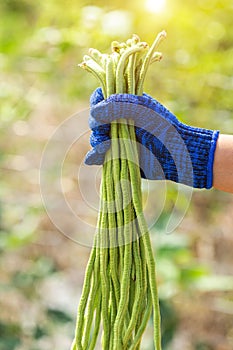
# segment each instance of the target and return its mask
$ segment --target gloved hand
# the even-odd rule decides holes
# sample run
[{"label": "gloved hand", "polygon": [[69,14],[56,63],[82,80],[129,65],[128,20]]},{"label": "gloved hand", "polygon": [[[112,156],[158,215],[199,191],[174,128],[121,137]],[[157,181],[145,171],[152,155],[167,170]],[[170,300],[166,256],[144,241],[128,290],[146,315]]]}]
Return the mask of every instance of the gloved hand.
[{"label": "gloved hand", "polygon": [[110,134],[110,123],[114,120],[122,118],[131,119],[134,121],[136,138],[138,145],[140,169],[142,177],[155,180],[165,179],[188,185],[197,188],[211,188],[213,181],[213,165],[214,157],[219,131],[215,131],[189,126],[182,123],[168,110],[161,104],[145,93],[141,96],[126,94],[115,94],[104,100],[101,89],[99,88],[91,95],[91,111],[89,119],[89,124],[92,131],[90,142],[93,148],[86,156],[85,163],[89,165],[98,164],[103,164],[106,152],[109,148],[111,143]]}]

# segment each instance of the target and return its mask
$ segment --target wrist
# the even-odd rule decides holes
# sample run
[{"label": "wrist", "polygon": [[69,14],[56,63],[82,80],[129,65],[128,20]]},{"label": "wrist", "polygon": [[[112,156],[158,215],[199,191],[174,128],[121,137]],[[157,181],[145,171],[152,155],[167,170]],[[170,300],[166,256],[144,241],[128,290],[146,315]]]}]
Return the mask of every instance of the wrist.
[{"label": "wrist", "polygon": [[233,135],[220,134],[217,142],[216,149],[214,157],[213,172],[213,187],[219,190],[231,193],[233,193]]}]

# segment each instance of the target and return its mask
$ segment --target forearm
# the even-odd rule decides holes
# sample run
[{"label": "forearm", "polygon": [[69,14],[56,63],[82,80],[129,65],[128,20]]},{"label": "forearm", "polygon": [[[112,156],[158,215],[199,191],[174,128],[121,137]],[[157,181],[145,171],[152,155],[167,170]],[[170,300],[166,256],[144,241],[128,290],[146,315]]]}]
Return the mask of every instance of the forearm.
[{"label": "forearm", "polygon": [[217,143],[214,160],[213,175],[213,187],[219,190],[231,193],[233,193],[233,135],[225,135],[220,134]]}]

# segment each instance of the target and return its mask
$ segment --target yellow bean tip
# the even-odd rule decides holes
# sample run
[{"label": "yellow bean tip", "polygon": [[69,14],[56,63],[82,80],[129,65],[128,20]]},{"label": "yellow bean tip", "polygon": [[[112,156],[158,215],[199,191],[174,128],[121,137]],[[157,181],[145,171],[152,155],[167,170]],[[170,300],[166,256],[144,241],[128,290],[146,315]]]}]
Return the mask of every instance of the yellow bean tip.
[{"label": "yellow bean tip", "polygon": [[76,65],[79,67],[85,69],[87,65],[86,62],[82,62]]},{"label": "yellow bean tip", "polygon": [[139,42],[138,45],[139,47],[148,48],[149,48],[149,46],[147,42]]},{"label": "yellow bean tip", "polygon": [[167,32],[164,30],[162,31],[158,34],[162,37],[166,38],[167,36]]},{"label": "yellow bean tip", "polygon": [[135,41],[133,42],[139,43],[140,42],[140,38],[137,34],[133,34],[132,37],[132,39]]}]

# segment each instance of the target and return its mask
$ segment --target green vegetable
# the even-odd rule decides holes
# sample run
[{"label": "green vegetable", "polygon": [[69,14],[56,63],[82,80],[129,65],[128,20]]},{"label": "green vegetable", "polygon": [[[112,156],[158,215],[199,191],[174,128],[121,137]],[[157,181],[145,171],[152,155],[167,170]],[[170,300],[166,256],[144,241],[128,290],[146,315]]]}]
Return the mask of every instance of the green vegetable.
[{"label": "green vegetable", "polygon": [[[102,175],[100,208],[94,244],[87,267],[81,299],[79,305],[75,337],[71,350],[90,350],[95,348],[100,330],[102,334],[102,350],[138,350],[147,324],[153,309],[154,331],[154,342],[156,350],[161,350],[160,316],[154,257],[147,225],[143,213],[140,172],[134,126],[132,120],[119,119],[111,124],[111,147],[106,156]],[[112,42],[112,51],[111,55],[103,54],[95,49],[90,49],[80,66],[94,75],[100,83],[105,98],[115,93],[142,94],[144,79],[150,63],[161,59],[161,54],[154,51],[159,43],[167,34],[163,31],[158,35],[150,49],[147,43],[140,41],[139,37],[135,35],[125,43]]]}]

